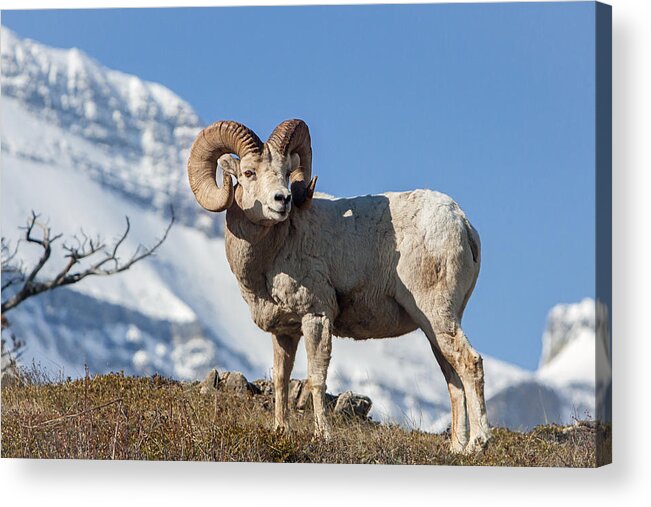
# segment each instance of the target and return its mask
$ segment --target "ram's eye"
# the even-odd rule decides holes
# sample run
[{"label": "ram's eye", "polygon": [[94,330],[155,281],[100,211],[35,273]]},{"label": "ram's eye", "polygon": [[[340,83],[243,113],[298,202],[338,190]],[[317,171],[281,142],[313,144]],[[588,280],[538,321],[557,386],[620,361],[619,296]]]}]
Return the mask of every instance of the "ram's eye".
[{"label": "ram's eye", "polygon": [[254,172],[250,170],[245,170],[243,174],[248,178],[252,177],[254,174]]}]

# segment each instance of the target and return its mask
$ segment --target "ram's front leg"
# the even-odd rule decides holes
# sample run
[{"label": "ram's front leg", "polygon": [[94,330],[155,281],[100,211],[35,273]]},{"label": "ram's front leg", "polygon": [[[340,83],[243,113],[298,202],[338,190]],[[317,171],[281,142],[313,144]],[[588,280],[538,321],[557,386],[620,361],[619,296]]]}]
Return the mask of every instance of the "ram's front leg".
[{"label": "ram's front leg", "polygon": [[275,406],[274,428],[278,431],[284,432],[288,432],[289,428],[288,421],[288,388],[290,377],[294,362],[297,346],[301,336],[296,337],[283,335],[273,335],[273,344],[274,356],[273,375]]},{"label": "ram's front leg", "polygon": [[332,340],[331,320],[324,315],[316,314],[307,314],[302,321],[302,329],[305,339],[308,364],[308,378],[311,388],[315,420],[315,437],[330,439],[330,429],[325,412],[325,400],[327,372],[331,356]]}]

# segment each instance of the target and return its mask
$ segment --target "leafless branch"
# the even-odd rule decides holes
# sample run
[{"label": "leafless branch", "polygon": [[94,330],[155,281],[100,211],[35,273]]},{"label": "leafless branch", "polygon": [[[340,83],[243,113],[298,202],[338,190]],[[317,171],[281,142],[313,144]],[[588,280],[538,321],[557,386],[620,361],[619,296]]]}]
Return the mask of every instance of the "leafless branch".
[{"label": "leafless branch", "polygon": [[[61,234],[53,235],[50,227],[38,220],[39,216],[33,210],[25,228],[24,241],[38,245],[42,248],[42,253],[34,266],[28,271],[24,270],[22,264],[15,262],[18,247],[12,252],[3,238],[2,249],[2,272],[3,278],[2,291],[3,295],[10,287],[22,284],[18,290],[1,303],[3,313],[15,307],[27,298],[55,288],[76,283],[89,276],[110,276],[127,270],[136,263],[154,254],[167,238],[175,219],[173,209],[171,209],[171,218],[161,238],[151,247],[138,246],[126,262],[122,262],[119,255],[120,250],[131,229],[130,219],[126,217],[126,228],[110,249],[99,237],[92,238],[82,231],[79,236],[73,236],[71,244],[62,244],[67,262],[53,278],[43,280],[36,277],[51,257],[53,243],[63,236]],[[103,257],[84,267],[82,261],[103,255]],[[41,229],[41,235],[35,235],[35,229]]]},{"label": "leafless branch", "polygon": [[24,270],[22,262],[15,260],[17,255],[20,242],[17,242],[15,248],[12,250],[8,241],[4,238],[2,238],[1,248],[2,280],[1,290],[4,291],[13,285],[23,282],[25,278]]}]

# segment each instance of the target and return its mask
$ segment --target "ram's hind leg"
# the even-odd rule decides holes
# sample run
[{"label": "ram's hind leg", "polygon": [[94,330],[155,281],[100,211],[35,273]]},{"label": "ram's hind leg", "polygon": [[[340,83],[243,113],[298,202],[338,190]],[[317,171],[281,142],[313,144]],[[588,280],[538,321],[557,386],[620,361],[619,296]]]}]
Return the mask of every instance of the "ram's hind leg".
[{"label": "ram's hind leg", "polygon": [[274,355],[273,374],[274,394],[275,404],[274,429],[284,432],[289,431],[288,420],[288,389],[291,372],[293,368],[297,347],[301,337],[296,337],[281,335],[273,335],[273,349]]},{"label": "ram's hind leg", "polygon": [[[464,430],[466,426],[466,416],[469,429],[468,442],[463,450],[470,452],[484,447],[490,436],[484,397],[484,374],[481,356],[472,348],[460,326],[457,311],[452,299],[438,295],[421,294],[417,302],[412,293],[404,291],[399,294],[399,300],[414,321],[424,332],[428,338],[448,383],[451,401],[452,417],[452,435],[451,450],[455,451],[460,450],[464,441]],[[463,402],[465,397],[465,408]]]},{"label": "ram's hind leg", "polygon": [[468,429],[465,394],[462,382],[457,374],[438,348],[435,337],[429,338],[431,347],[443,373],[447,383],[451,404],[451,439],[450,450],[456,453],[463,452],[468,442]]},{"label": "ram's hind leg", "polygon": [[315,438],[330,439],[330,429],[325,412],[325,401],[327,372],[331,356],[332,342],[331,320],[324,315],[308,314],[302,319],[302,328],[305,339],[305,345],[307,353],[308,367],[308,378],[311,389],[314,410],[315,424]]},{"label": "ram's hind leg", "polygon": [[483,362],[481,356],[473,349],[463,331],[456,321],[442,322],[438,319],[433,322],[437,345],[442,354],[456,372],[462,382],[466,401],[466,407],[469,426],[469,439],[465,452],[472,452],[484,448],[490,437],[490,432],[487,418],[484,394],[484,377]]}]

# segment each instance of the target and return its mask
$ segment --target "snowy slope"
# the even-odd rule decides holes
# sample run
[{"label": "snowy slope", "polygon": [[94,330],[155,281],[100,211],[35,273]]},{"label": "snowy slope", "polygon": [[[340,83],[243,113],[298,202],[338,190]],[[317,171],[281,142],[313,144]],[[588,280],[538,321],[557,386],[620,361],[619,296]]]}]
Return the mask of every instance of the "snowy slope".
[{"label": "snowy slope", "polygon": [[[185,157],[200,124],[190,106],[164,87],[105,68],[77,50],[54,50],[2,30],[2,91],[0,121],[2,148],[2,235],[15,241],[31,209],[41,212],[54,231],[70,236],[82,230],[111,240],[123,231],[125,214],[132,219],[132,231],[123,249],[126,256],[140,244],[152,244],[167,226],[166,205],[173,203],[180,219],[155,257],[149,258],[125,273],[107,278],[89,278],[78,284],[34,298],[7,314],[15,334],[28,343],[23,361],[35,360],[54,371],[73,376],[82,374],[85,363],[95,372],[119,370],[134,374],[159,373],[185,379],[199,378],[213,367],[242,370],[249,377],[269,376],[272,358],[270,337],[255,327],[225,258],[223,239],[218,233],[223,217],[199,211],[186,183]],[[594,409],[594,378],[586,374],[594,360],[594,317],[579,312],[581,332],[570,334],[572,312],[552,312],[545,337],[546,357],[537,373],[486,356],[484,360],[490,421],[522,429],[547,421],[568,422],[571,415]],[[369,395],[374,401],[372,416],[438,432],[449,424],[449,400],[445,383],[423,333],[415,332],[398,339],[361,342],[335,340],[329,378],[330,391],[354,390]],[[305,352],[300,349],[294,376],[305,376]],[[52,273],[61,261],[60,252],[55,254],[43,274]],[[21,251],[27,263],[38,251],[23,245]]]},{"label": "snowy slope", "polygon": [[[210,219],[208,214],[197,207],[186,183],[185,164],[189,148],[201,125],[198,117],[188,104],[163,86],[105,68],[77,49],[63,50],[49,48],[28,39],[20,39],[11,31],[3,27],[1,35],[2,69],[2,94],[4,98],[14,98],[20,106],[38,116],[38,146],[34,141],[34,131],[26,130],[31,124],[11,123],[12,134],[3,139],[2,152],[22,158],[69,166],[88,175],[105,187],[123,193],[131,199],[156,210],[167,210],[172,203],[181,222],[218,231],[222,224],[221,220]],[[12,107],[11,102],[3,104],[3,109]],[[60,136],[62,130],[69,135]]]},{"label": "snowy slope", "polygon": [[603,305],[597,305],[593,299],[585,299],[579,303],[557,305],[550,311],[545,332],[543,336],[543,352],[537,376],[545,385],[562,390],[565,395],[566,411],[570,409],[575,415],[583,417],[587,411],[593,417],[600,414],[595,414],[595,396],[605,396],[604,391],[610,390],[610,383],[599,385],[596,375],[596,364],[602,365],[602,376],[610,377],[611,365],[608,332],[603,329],[597,332],[598,326],[603,326],[607,318]]}]

